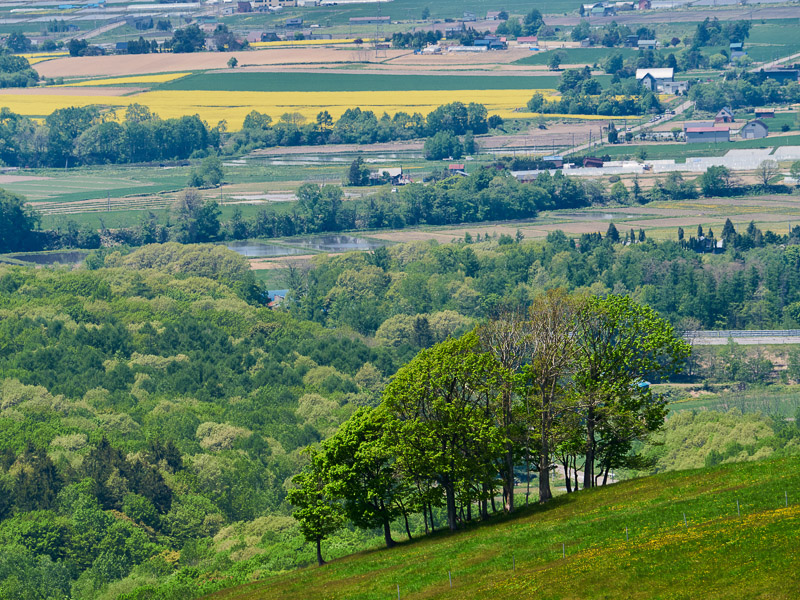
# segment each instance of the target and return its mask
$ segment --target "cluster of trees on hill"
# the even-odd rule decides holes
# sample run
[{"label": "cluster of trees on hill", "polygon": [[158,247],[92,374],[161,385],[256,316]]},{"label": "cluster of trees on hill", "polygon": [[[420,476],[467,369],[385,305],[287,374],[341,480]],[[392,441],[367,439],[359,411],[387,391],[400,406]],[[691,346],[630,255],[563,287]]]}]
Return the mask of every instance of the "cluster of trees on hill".
[{"label": "cluster of trees on hill", "polygon": [[39,75],[30,65],[27,59],[23,57],[5,53],[0,53],[0,88],[15,87],[26,87],[36,85],[39,80]]},{"label": "cluster of trees on hill", "polygon": [[126,109],[124,122],[119,123],[110,115],[101,112],[98,106],[60,108],[46,117],[42,123],[12,112],[6,108],[0,109],[0,137],[6,142],[0,146],[0,159],[7,165],[27,167],[55,166],[60,167],[78,164],[100,164],[182,159],[205,154],[220,147],[222,130],[219,126],[211,128],[197,116],[162,119],[142,105],[132,104]]},{"label": "cluster of trees on hill", "polygon": [[420,49],[429,45],[435,45],[443,36],[441,30],[435,31],[420,31],[413,33],[408,33],[396,32],[392,35],[391,42],[393,47],[398,48],[409,48]]},{"label": "cluster of trees on hill", "polygon": [[322,564],[320,545],[325,536],[339,526],[342,515],[361,528],[382,528],[387,546],[393,545],[391,522],[421,511],[426,529],[433,526],[431,507],[444,507],[450,531],[472,518],[474,508],[485,519],[500,488],[506,512],[514,511],[516,467],[523,464],[529,483],[532,465],[538,475],[538,501],[551,500],[550,473],[557,460],[565,470],[568,492],[578,488],[578,457],[583,458],[583,488],[592,488],[613,469],[643,464],[631,449],[664,423],[665,402],[650,390],[644,378],[662,378],[679,371],[690,350],[686,343],[677,339],[671,326],[652,311],[625,296],[590,297],[570,296],[557,289],[535,298],[527,314],[516,311],[504,312],[476,330],[423,351],[397,373],[385,390],[380,408],[360,410],[318,449],[311,449],[308,469],[293,479],[297,487],[288,494],[307,540],[316,542],[318,561]]},{"label": "cluster of trees on hill", "polygon": [[[385,380],[403,361],[394,347],[369,347],[359,337],[332,331],[265,308],[248,288],[258,287],[244,258],[221,247],[168,244],[109,254],[92,271],[0,267],[0,467],[0,596],[44,599],[83,598],[192,598],[247,579],[252,571],[282,571],[314,557],[301,548],[302,538],[288,511],[285,482],[303,466],[302,448],[327,437],[361,406],[376,405]],[[236,553],[244,527],[257,541],[244,557]],[[342,551],[348,552],[370,536],[348,533],[341,538]]]},{"label": "cluster of trees on hill", "polygon": [[434,135],[441,132],[462,135],[469,131],[475,134],[482,134],[503,122],[496,116],[489,117],[487,110],[482,104],[454,102],[437,108],[426,116],[419,113],[411,115],[400,111],[392,117],[385,113],[379,118],[372,111],[355,108],[348,109],[337,121],[326,111],[319,112],[314,122],[306,122],[305,116],[295,113],[285,113],[275,123],[270,116],[254,111],[245,118],[242,130],[232,135],[225,150],[234,153],[238,153],[266,147],[329,144],[365,144],[410,139]]}]

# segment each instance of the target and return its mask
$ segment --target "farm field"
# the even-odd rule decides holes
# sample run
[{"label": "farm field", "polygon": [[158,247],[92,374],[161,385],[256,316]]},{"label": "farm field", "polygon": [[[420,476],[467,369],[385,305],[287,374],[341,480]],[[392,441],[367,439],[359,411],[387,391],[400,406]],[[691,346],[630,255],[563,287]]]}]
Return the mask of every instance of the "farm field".
[{"label": "farm field", "polygon": [[[516,111],[525,105],[533,93],[528,89],[494,90],[474,89],[423,91],[405,91],[400,95],[396,91],[370,92],[281,92],[185,91],[159,90],[124,96],[104,96],[102,89],[80,88],[88,90],[85,95],[68,94],[62,95],[48,94],[0,93],[0,106],[8,107],[11,111],[28,116],[43,117],[57,109],[72,106],[99,105],[120,110],[133,103],[143,104],[164,119],[196,114],[212,125],[224,119],[230,131],[239,130],[247,114],[254,110],[265,113],[276,119],[285,113],[298,113],[308,119],[313,119],[320,111],[327,110],[334,119],[339,118],[347,109],[357,107],[381,114],[385,111],[391,115],[399,112],[428,114],[441,105],[456,101],[481,103],[485,105],[490,114],[497,114],[505,118],[528,118],[535,114]],[[582,115],[570,115],[575,119]]]},{"label": "farm field", "polygon": [[[795,551],[800,539],[800,457],[726,465],[716,468],[667,473],[557,497],[546,506],[523,508],[513,518],[498,518],[454,535],[443,532],[412,542],[404,542],[390,550],[371,550],[336,560],[320,568],[310,567],[208,596],[215,600],[246,600],[340,598],[355,600],[393,597],[398,587],[403,598],[480,598],[517,599],[521,597],[572,598],[623,598],[637,590],[635,598],[724,598],[758,597],[784,600],[796,597]],[[452,574],[452,590],[448,582],[448,573]]]},{"label": "farm field", "polygon": [[[560,79],[559,75],[545,76],[501,75],[496,76],[432,74],[406,75],[348,72],[327,73],[273,72],[240,72],[236,73],[200,73],[166,82],[159,86],[158,90],[183,91],[195,90],[212,91],[274,92],[321,92],[402,91],[523,90],[551,90],[556,88]],[[609,81],[610,77],[599,78],[602,84]]]},{"label": "farm field", "polygon": [[553,53],[557,52],[563,55],[562,65],[585,65],[602,64],[607,58],[616,54],[620,54],[625,58],[630,58],[638,55],[638,51],[626,48],[611,48],[598,47],[594,48],[570,48],[545,51],[533,52],[528,56],[517,60],[512,64],[521,65],[547,65]]}]

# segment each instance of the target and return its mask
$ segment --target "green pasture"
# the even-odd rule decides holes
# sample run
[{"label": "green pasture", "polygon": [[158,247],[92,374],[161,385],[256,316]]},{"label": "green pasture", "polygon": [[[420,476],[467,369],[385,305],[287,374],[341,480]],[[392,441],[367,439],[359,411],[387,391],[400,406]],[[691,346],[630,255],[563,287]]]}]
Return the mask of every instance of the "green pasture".
[{"label": "green pasture", "polygon": [[551,89],[557,87],[559,76],[509,76],[413,75],[370,74],[344,71],[332,73],[261,72],[255,73],[242,72],[200,73],[162,84],[156,89],[192,91],[196,90],[213,91],[223,90],[228,91],[320,92],[403,91],[494,89]]},{"label": "green pasture", "polygon": [[627,48],[616,48],[594,47],[592,48],[576,48],[556,49],[547,51],[531,52],[530,56],[517,60],[512,64],[525,65],[547,65],[555,52],[559,53],[563,56],[562,64],[567,65],[588,65],[601,64],[609,57],[619,53],[625,58],[632,58],[638,56],[638,51]]},{"label": "green pasture", "polygon": [[765,24],[756,23],[751,29],[749,37],[745,42],[745,49],[750,57],[756,62],[771,60],[800,52],[800,37],[797,33],[798,29],[798,19],[788,19],[781,22],[769,22]]},{"label": "green pasture", "polygon": [[375,549],[335,560],[322,567],[310,567],[212,594],[214,600],[280,600],[334,598],[360,600],[397,597],[399,585],[400,598],[518,599],[523,598],[573,598],[590,599],[613,598],[755,598],[796,599],[796,551],[800,538],[800,457],[784,459],[724,465],[716,468],[666,473],[557,497],[546,505],[523,507],[512,518],[496,517],[485,523],[457,533],[444,532],[401,544],[391,550]]}]

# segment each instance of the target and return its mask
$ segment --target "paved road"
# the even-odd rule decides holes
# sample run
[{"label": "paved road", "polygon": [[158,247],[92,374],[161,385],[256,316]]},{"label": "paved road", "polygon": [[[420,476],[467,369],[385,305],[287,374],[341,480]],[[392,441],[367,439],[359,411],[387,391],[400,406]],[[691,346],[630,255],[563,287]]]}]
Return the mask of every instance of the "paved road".
[{"label": "paved road", "polygon": [[742,345],[777,345],[800,344],[800,330],[741,331],[700,331],[686,332],[683,337],[693,345],[727,345],[731,339],[736,343]]},{"label": "paved road", "polygon": [[[674,110],[674,115],[659,115],[655,121],[644,123],[635,127],[629,128],[632,133],[636,133],[644,128],[654,126],[671,119],[681,114],[693,106],[693,101],[687,100],[675,109]],[[605,143],[605,140],[599,140],[577,146],[564,152],[565,155],[576,153]],[[625,132],[620,131],[620,135],[624,137]]]}]

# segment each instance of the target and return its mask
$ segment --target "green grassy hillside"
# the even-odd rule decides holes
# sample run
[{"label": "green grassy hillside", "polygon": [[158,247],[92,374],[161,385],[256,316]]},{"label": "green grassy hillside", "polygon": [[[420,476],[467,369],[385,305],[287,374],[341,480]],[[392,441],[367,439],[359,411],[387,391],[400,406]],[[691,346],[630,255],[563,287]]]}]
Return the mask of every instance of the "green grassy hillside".
[{"label": "green grassy hillside", "polygon": [[[796,575],[800,542],[800,456],[768,461],[732,464],[710,469],[668,473],[559,497],[546,506],[529,507],[510,519],[496,519],[484,525],[454,534],[442,533],[388,550],[371,551],[336,560],[320,568],[310,567],[253,584],[219,592],[210,597],[215,600],[296,599],[387,599],[397,597],[399,583],[401,598],[584,598],[797,598],[800,590]],[[452,590],[447,573],[452,572]]]}]

